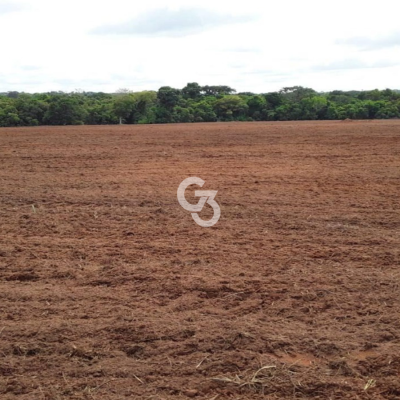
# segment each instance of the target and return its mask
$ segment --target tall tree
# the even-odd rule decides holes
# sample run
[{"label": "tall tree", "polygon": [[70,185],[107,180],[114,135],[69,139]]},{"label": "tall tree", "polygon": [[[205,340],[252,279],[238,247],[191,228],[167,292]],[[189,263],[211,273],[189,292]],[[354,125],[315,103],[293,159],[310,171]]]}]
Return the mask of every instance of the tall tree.
[{"label": "tall tree", "polygon": [[188,83],[182,90],[182,94],[185,99],[199,99],[201,96],[202,87],[197,83]]}]

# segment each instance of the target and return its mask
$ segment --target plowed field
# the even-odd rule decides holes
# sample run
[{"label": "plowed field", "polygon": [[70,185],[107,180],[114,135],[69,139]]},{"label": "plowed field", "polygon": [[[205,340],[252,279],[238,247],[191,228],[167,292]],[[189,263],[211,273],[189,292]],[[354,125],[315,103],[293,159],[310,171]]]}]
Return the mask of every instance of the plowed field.
[{"label": "plowed field", "polygon": [[[400,120],[384,121],[185,124],[150,126],[0,128],[0,399],[7,399],[233,399],[400,399]],[[221,208],[221,219],[213,228],[199,227],[177,201],[177,188],[184,179],[194,176],[205,180],[202,190],[219,190],[216,199]],[[212,218],[212,209],[207,205],[199,215],[204,219]],[[189,202],[197,203],[194,193],[196,186],[186,191]]]}]

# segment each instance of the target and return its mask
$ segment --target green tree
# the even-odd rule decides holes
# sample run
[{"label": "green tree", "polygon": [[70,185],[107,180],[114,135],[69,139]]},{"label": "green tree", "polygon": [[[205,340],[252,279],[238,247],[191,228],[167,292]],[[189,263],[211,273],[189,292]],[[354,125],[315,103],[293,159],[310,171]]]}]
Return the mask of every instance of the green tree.
[{"label": "green tree", "polygon": [[264,95],[264,96],[267,103],[267,109],[271,110],[283,104],[284,104],[285,100],[281,93],[277,92],[271,92]]},{"label": "green tree", "polygon": [[208,86],[208,85],[202,87],[202,94],[206,95],[207,96],[217,96],[219,97],[236,93],[236,90],[228,86],[224,85],[220,85]]},{"label": "green tree", "polygon": [[294,86],[292,87],[285,87],[281,89],[280,93],[283,97],[285,99],[290,102],[298,102],[305,98],[314,97],[317,93],[316,91],[310,88],[306,88],[301,86]]},{"label": "green tree", "polygon": [[215,102],[215,110],[217,114],[217,117],[225,121],[231,121],[237,119],[245,120],[247,115],[248,106],[243,98],[237,95],[228,95],[230,96],[225,96]]},{"label": "green tree", "polygon": [[171,110],[178,104],[180,97],[180,90],[172,88],[168,86],[165,86],[160,88],[157,93],[157,98],[160,105],[165,108]]},{"label": "green tree", "polygon": [[0,127],[11,127],[20,125],[20,119],[18,113],[18,111],[15,106],[14,101],[10,98],[0,96]]},{"label": "green tree", "polygon": [[196,100],[200,98],[202,89],[200,85],[197,83],[188,83],[182,90],[182,96],[186,99],[194,99]]},{"label": "green tree", "polygon": [[25,126],[29,126],[42,125],[44,122],[46,113],[49,107],[48,103],[42,100],[36,98],[30,95],[22,94],[16,99],[15,104],[20,120],[20,125]]},{"label": "green tree", "polygon": [[398,118],[400,117],[400,113],[399,108],[395,103],[387,102],[386,103],[383,107],[379,108],[381,109],[377,112],[376,117],[379,118],[385,119],[392,118]]},{"label": "green tree", "polygon": [[193,109],[189,108],[184,108],[180,106],[176,106],[174,109],[172,117],[173,122],[182,122],[186,123],[195,121],[194,120],[194,116]]},{"label": "green tree", "polygon": [[213,102],[205,99],[201,101],[192,105],[194,120],[196,122],[214,122],[217,120],[217,116],[214,110],[213,106]]},{"label": "green tree", "polygon": [[85,123],[91,125],[97,125],[114,124],[118,123],[119,119],[115,113],[114,107],[114,103],[110,100],[104,100],[102,101],[97,101],[93,102],[88,106],[87,110],[87,114],[86,118]]},{"label": "green tree", "polygon": [[85,109],[82,105],[79,100],[76,96],[68,95],[56,95],[51,98],[50,102],[49,107],[44,116],[44,123],[51,125],[76,125],[83,124],[87,113]]},{"label": "green tree", "polygon": [[263,117],[265,114],[265,110],[267,103],[266,98],[260,95],[253,95],[253,96],[247,98],[248,114],[249,116],[255,120],[259,121],[263,119]]},{"label": "green tree", "polygon": [[327,107],[327,101],[326,97],[318,96],[311,97],[304,97],[300,102],[302,112],[301,113],[301,119],[308,120],[326,119]]}]

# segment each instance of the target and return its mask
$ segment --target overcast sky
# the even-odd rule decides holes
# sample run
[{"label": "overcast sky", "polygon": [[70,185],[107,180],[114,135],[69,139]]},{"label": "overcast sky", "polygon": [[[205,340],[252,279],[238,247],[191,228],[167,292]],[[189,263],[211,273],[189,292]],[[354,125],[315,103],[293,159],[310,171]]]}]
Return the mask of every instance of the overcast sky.
[{"label": "overcast sky", "polygon": [[367,0],[338,0],[334,1],[294,0],[267,1],[161,0],[134,1],[130,0],[95,1],[88,0],[0,0],[0,92],[13,90],[31,92],[56,90],[71,91],[76,90],[113,92],[123,87],[136,91],[147,89],[155,90],[164,85],[180,88],[189,82],[197,82],[202,85],[229,85],[239,91],[265,92],[296,85],[311,87],[318,91],[385,88],[400,89],[400,32],[398,0],[382,0],[378,2]]}]

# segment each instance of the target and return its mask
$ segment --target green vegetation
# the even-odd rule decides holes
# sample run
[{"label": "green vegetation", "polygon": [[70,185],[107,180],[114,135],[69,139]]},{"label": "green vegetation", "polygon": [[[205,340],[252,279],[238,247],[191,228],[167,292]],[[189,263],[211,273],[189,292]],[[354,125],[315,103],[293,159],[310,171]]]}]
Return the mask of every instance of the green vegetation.
[{"label": "green vegetation", "polygon": [[121,90],[114,94],[86,92],[81,93],[77,92],[69,93],[57,92],[34,94],[11,92],[0,94],[0,127],[51,125],[110,124],[138,124],[227,121],[276,121],[299,120],[373,119],[400,118],[400,92],[395,90],[349,91],[335,91],[327,93],[318,93],[312,89],[299,86],[283,88],[281,91],[262,94],[238,93],[228,86],[201,86],[197,83],[189,83],[182,90],[166,86],[156,91],[146,91],[134,93],[127,90]]}]

